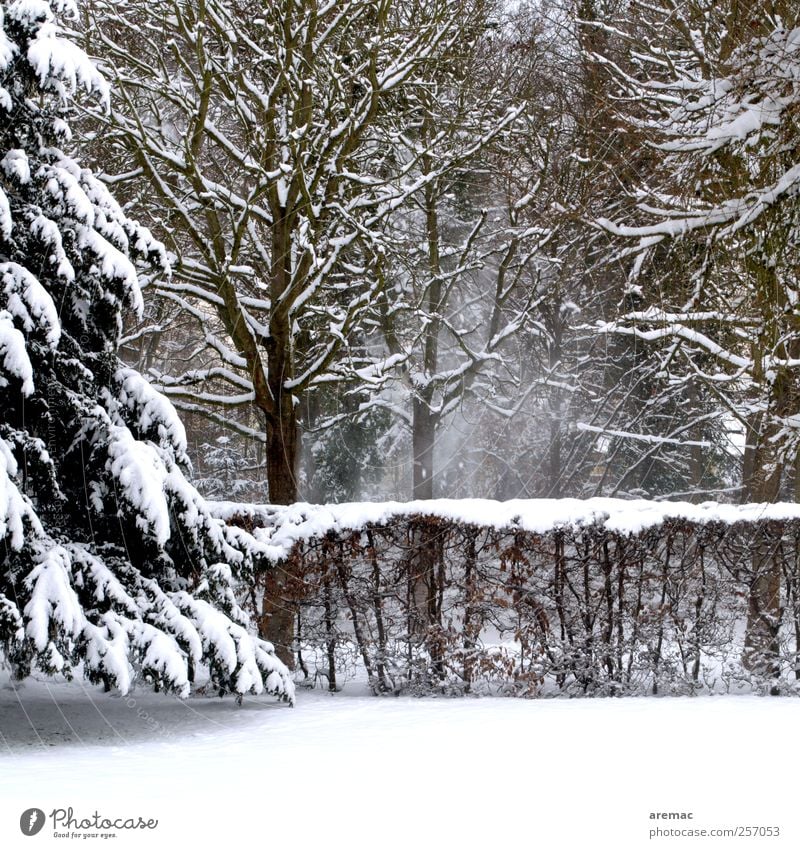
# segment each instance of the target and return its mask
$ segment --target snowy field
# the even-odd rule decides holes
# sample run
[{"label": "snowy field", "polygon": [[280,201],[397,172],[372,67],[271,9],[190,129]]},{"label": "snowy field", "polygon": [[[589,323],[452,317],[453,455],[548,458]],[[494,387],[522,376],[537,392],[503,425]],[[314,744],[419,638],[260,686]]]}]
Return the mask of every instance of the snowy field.
[{"label": "snowy field", "polygon": [[[350,690],[336,695],[300,689],[296,708],[250,697],[239,708],[231,698],[195,697],[187,701],[143,691],[123,699],[77,682],[69,684],[31,680],[13,686],[6,677],[0,686],[0,744],[2,748],[0,846],[33,845],[54,840],[50,822],[35,838],[21,834],[18,820],[25,809],[74,808],[75,818],[95,815],[158,818],[156,830],[120,833],[113,844],[151,846],[467,846],[533,846],[758,845],[795,846],[800,844],[800,825],[796,825],[796,735],[800,720],[800,700],[741,696],[671,699],[561,700],[376,698]],[[650,838],[650,812],[693,812],[692,828],[766,826],[782,828],[778,838]],[[672,822],[661,827],[686,827],[688,822]],[[87,841],[77,836],[59,842]]]}]

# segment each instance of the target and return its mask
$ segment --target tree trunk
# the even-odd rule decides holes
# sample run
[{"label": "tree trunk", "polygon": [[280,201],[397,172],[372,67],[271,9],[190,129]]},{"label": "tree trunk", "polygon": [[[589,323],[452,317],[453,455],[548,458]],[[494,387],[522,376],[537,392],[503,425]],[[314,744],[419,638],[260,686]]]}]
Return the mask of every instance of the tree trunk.
[{"label": "tree trunk", "polygon": [[267,471],[270,503],[277,505],[289,505],[298,502],[297,468],[299,456],[299,430],[297,421],[292,409],[281,409],[281,419],[273,424],[268,422],[266,428]]},{"label": "tree trunk", "polygon": [[[294,377],[293,344],[289,314],[281,302],[292,282],[291,251],[291,227],[285,208],[279,207],[272,233],[272,270],[270,290],[273,306],[270,322],[270,336],[267,343],[267,371],[266,380],[269,397],[266,411],[267,469],[270,503],[276,505],[288,505],[298,501],[299,425],[294,395],[284,387]],[[290,668],[294,668],[293,644],[296,609],[291,585],[297,575],[279,566],[270,570],[266,578],[259,630],[262,636],[274,644],[277,656]]]},{"label": "tree trunk", "polygon": [[[438,209],[438,186],[432,180],[425,189],[426,230],[430,278],[425,295],[425,309],[429,320],[424,330],[422,376],[425,382],[416,388],[413,399],[412,413],[413,497],[417,499],[431,499],[433,495],[433,455],[438,416],[433,412],[434,392],[429,381],[438,371],[439,334],[441,327],[442,296],[440,244]],[[423,159],[426,174],[433,170],[433,163],[429,155]],[[423,122],[423,136],[431,135],[433,131],[427,118]]]},{"label": "tree trunk", "polygon": [[[438,528],[423,520],[412,531],[412,548],[409,577],[411,584],[410,600],[412,605],[411,618],[412,632],[408,634],[415,641],[426,646],[434,676],[441,672],[441,657],[434,631],[437,624],[436,603],[437,591],[436,568],[438,562],[437,551]],[[436,427],[436,416],[431,411],[427,398],[414,398],[412,432],[413,464],[413,495],[415,499],[427,500],[433,498],[433,455]]]},{"label": "tree trunk", "polygon": [[[775,546],[777,542],[766,527],[752,541],[752,581],[750,585],[748,601],[748,613],[743,660],[744,668],[763,679],[774,679],[778,677],[779,632],[781,616],[781,561],[776,555]],[[745,500],[754,503],[773,503],[778,499],[782,474],[782,464],[772,443],[775,426],[766,426],[763,431],[755,434],[750,459],[751,464],[745,486]]]},{"label": "tree trunk", "polygon": [[276,655],[289,669],[294,669],[294,630],[296,615],[296,605],[293,599],[290,584],[295,575],[279,564],[269,569],[264,579],[264,594],[262,604],[262,613],[258,622],[259,635],[274,645]]},{"label": "tree trunk", "polygon": [[[771,353],[791,361],[800,354],[800,344],[795,338],[787,344],[783,339],[785,330],[773,317],[778,308],[789,309],[781,282],[773,266],[752,259],[750,268],[759,285],[757,291],[759,310],[765,318],[761,332],[753,347],[753,381],[767,388],[767,410],[748,434],[744,473],[745,499],[755,503],[772,503],[779,500],[786,456],[780,443],[780,435],[787,419],[797,413],[800,396],[796,374],[787,366],[778,367],[771,376],[764,372],[765,353]],[[748,670],[764,679],[778,680],[779,672],[779,632],[782,614],[781,603],[782,576],[780,559],[776,554],[778,539],[773,537],[766,524],[752,544],[752,578],[748,601],[748,615],[743,664]],[[773,685],[771,694],[778,694],[777,685]]]},{"label": "tree trunk", "polygon": [[[270,503],[276,505],[290,505],[298,501],[299,424],[293,395],[283,389],[284,382],[292,375],[290,338],[287,332],[273,333],[268,350],[268,368],[266,378],[256,382],[257,403],[260,393],[267,396],[260,405],[264,411],[266,420],[266,461]],[[279,566],[270,569],[265,579],[262,609],[258,624],[260,635],[275,645],[277,656],[290,668],[294,668],[293,645],[296,608],[293,599],[290,583],[293,576]]]},{"label": "tree trunk", "polygon": [[435,417],[425,399],[414,398],[413,405],[412,440],[413,462],[413,498],[425,500],[433,498],[433,456],[436,424]]}]

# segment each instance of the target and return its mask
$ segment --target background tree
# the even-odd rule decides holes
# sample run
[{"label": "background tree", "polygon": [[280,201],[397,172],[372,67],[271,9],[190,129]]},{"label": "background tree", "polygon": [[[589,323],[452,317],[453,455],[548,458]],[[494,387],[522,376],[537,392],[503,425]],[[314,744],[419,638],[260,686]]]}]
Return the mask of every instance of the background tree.
[{"label": "background tree", "polygon": [[[120,171],[148,179],[152,202],[146,206],[154,228],[178,257],[173,281],[156,286],[155,295],[178,304],[199,325],[196,333],[217,363],[159,375],[159,383],[180,408],[226,408],[252,402],[264,416],[267,470],[272,503],[291,503],[298,497],[299,419],[303,394],[350,371],[350,348],[366,309],[378,298],[384,277],[376,272],[384,249],[381,235],[386,217],[456,162],[424,144],[403,162],[390,154],[405,128],[397,125],[396,102],[407,91],[424,88],[438,57],[454,46],[482,14],[480,2],[403,3],[344,0],[321,8],[311,0],[287,0],[266,5],[263,17],[253,17],[238,3],[219,0],[198,3],[91,0],[87,28],[98,53],[123,93],[123,101],[104,124],[104,142],[122,153]],[[418,164],[425,155],[436,160],[434,171],[420,176]]]},{"label": "background tree", "polygon": [[[528,48],[524,53],[514,50],[520,31],[503,7],[484,4],[483,13],[455,50],[441,56],[427,88],[415,90],[396,105],[409,129],[399,139],[396,156],[410,163],[419,149],[430,151],[418,158],[416,168],[424,187],[389,219],[391,237],[382,270],[387,281],[371,318],[382,342],[370,372],[373,396],[360,409],[385,408],[409,434],[404,446],[411,455],[409,489],[415,498],[433,498],[437,466],[433,455],[443,428],[458,410],[491,399],[500,407],[513,404],[520,393],[518,340],[529,328],[533,306],[541,297],[536,284],[544,260],[540,258],[553,226],[533,221],[532,206],[543,212],[552,200],[541,187],[549,141],[540,129],[543,118],[531,90],[543,73],[533,30],[527,30]],[[444,172],[438,167],[442,157],[458,165]]]},{"label": "background tree", "polygon": [[[621,315],[607,329],[670,346],[675,353],[668,362],[675,379],[684,379],[688,369],[740,424],[745,436],[742,496],[744,501],[769,502],[776,500],[794,476],[798,445],[797,416],[798,411],[797,213],[794,197],[800,173],[794,152],[797,138],[798,64],[797,10],[788,4],[773,3],[764,8],[734,2],[713,5],[699,0],[676,9],[670,2],[650,7],[651,39],[645,52],[639,55],[640,41],[631,47],[640,71],[635,75],[616,69],[623,97],[641,102],[647,111],[631,122],[645,133],[660,157],[656,178],[639,188],[639,204],[629,220],[601,221],[602,226],[617,235],[636,240],[634,274],[641,274],[659,251],[686,259],[684,274],[693,284],[680,300],[664,296],[648,309]],[[754,550],[748,640],[754,667],[775,664],[779,618],[780,574],[766,545]]]},{"label": "background tree", "polygon": [[[200,346],[183,370],[153,376],[180,409],[197,411],[209,404],[218,420],[227,416],[219,411],[251,403],[263,414],[270,502],[292,504],[299,496],[300,415],[312,406],[301,402],[307,393],[361,377],[372,360],[362,358],[364,318],[382,293],[387,242],[387,220],[427,186],[458,167],[514,117],[502,112],[471,145],[446,147],[442,136],[422,136],[408,145],[401,100],[421,100],[445,57],[485,22],[486,3],[343,0],[321,7],[313,0],[284,0],[266,5],[263,17],[253,17],[242,4],[225,0],[150,2],[91,0],[86,35],[121,92],[121,104],[100,121],[105,145],[119,152],[118,171],[149,182],[148,220],[176,257],[172,280],[154,283],[153,293],[193,317]],[[281,585],[268,585],[263,630],[288,662],[292,611],[268,599],[281,596]]]}]

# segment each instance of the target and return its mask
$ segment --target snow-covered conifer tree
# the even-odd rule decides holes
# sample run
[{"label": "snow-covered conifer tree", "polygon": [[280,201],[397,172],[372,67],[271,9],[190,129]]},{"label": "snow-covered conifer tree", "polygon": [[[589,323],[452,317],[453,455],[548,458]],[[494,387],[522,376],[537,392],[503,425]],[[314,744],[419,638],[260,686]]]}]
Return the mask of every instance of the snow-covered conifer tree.
[{"label": "snow-covered conifer tree", "polygon": [[126,692],[137,678],[186,696],[199,665],[207,666],[214,687],[239,694],[267,691],[290,700],[293,686],[270,644],[253,636],[236,597],[236,582],[263,552],[252,537],[213,518],[203,500],[187,480],[186,433],[170,403],[133,370],[123,368],[116,352],[124,311],[142,308],[135,260],[166,272],[164,252],[148,231],[129,220],[103,184],[61,149],[69,142],[68,106],[79,88],[108,100],[107,85],[82,51],[59,33],[58,16],[77,13],[72,0],[14,0],[0,3],[0,649],[18,677],[34,670],[68,675],[80,665],[89,679]]}]

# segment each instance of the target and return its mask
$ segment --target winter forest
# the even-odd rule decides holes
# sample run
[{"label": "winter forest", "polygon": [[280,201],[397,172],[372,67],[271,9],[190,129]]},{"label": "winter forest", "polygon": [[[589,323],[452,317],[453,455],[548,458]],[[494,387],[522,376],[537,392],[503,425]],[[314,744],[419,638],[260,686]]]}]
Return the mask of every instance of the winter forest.
[{"label": "winter forest", "polygon": [[[442,751],[444,804],[462,804],[468,774],[504,773],[490,728],[506,727],[521,759],[562,767],[561,737],[606,761],[638,757],[636,729],[663,726],[665,747],[758,727],[757,751],[796,728],[795,699],[800,685],[800,8],[791,0],[0,0],[0,756],[15,764],[0,841],[36,834],[50,803],[53,836],[120,826],[58,816],[70,801],[55,775],[66,762],[80,774],[88,805],[119,804],[104,777],[110,750],[163,822],[156,845],[182,845],[177,809],[195,810],[221,757],[262,791],[262,773],[275,773],[273,842],[305,804],[289,794],[308,777],[289,740],[349,765],[339,776],[379,816],[371,764],[380,751],[395,764],[387,793],[422,784],[416,756]],[[435,842],[520,838],[514,819],[491,823],[487,812]],[[649,844],[641,821],[637,833],[571,840],[554,824],[553,846]],[[657,799],[630,788],[642,812],[662,800],[690,810],[663,768]],[[731,795],[721,777],[718,792],[702,787],[707,810],[726,816]],[[602,786],[595,804],[574,828],[609,819]],[[320,815],[339,816],[338,794],[310,795]],[[613,754],[604,737],[580,736],[602,720],[615,736]],[[782,824],[750,797],[761,831]],[[516,783],[507,790],[508,805],[529,805]],[[554,807],[570,820],[575,810],[562,797]]]},{"label": "winter forest", "polygon": [[[63,704],[87,690],[108,716],[132,696],[252,711],[292,733],[292,704],[326,704],[333,722],[342,694],[402,695],[393,710],[424,697],[485,704],[489,695],[542,700],[621,696],[800,693],[800,6],[788,0],[0,0],[0,677],[25,713],[21,692]],[[0,693],[0,738],[12,752],[15,735]]]}]

